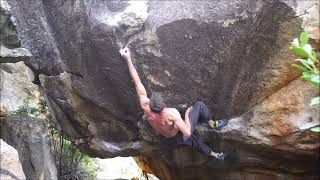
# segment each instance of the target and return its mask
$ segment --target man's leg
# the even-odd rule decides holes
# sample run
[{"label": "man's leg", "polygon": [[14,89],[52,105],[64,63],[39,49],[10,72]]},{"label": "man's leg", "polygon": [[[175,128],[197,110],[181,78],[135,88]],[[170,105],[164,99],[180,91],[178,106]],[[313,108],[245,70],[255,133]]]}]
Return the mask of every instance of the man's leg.
[{"label": "man's leg", "polygon": [[[221,128],[225,126],[227,124],[227,120],[226,119],[218,120],[213,120],[213,116],[212,115],[209,111],[206,105],[201,101],[197,101],[192,107],[192,109],[189,114],[190,121],[196,124],[199,119],[200,122],[204,122],[206,123],[212,128]],[[195,129],[191,129],[193,133],[193,131]]]},{"label": "man's leg", "polygon": [[176,140],[178,145],[183,145],[190,146],[194,149],[203,154],[207,156],[211,156],[216,158],[220,160],[223,160],[223,158],[221,158],[223,155],[223,153],[217,153],[212,150],[209,146],[203,143],[194,135],[192,135],[187,139],[186,140],[184,139],[182,134],[180,132],[176,138]]},{"label": "man's leg", "polygon": [[207,124],[209,120],[212,120],[212,115],[209,111],[206,105],[201,101],[197,101],[192,107],[192,109],[189,114],[189,118],[191,122],[189,123],[195,123],[193,127],[197,124],[198,120],[201,122],[206,122]]},{"label": "man's leg", "polygon": [[221,153],[216,153],[208,146],[200,141],[199,140],[194,134],[195,129],[198,121],[203,122],[205,122],[209,124],[210,121],[212,121],[212,115],[210,114],[208,109],[206,105],[201,101],[197,101],[192,107],[192,109],[189,113],[189,118],[191,126],[191,136],[187,139],[185,138],[181,135],[178,139],[178,144],[182,144],[191,146],[198,151],[208,156],[213,156],[217,158],[223,154]]},{"label": "man's leg", "polygon": [[181,145],[185,145],[190,146],[196,150],[200,152],[205,155],[210,156],[212,151],[212,149],[208,146],[200,141],[199,140],[195,135],[191,134],[191,135],[188,139],[184,139],[182,134],[179,134],[177,138],[177,144]]}]

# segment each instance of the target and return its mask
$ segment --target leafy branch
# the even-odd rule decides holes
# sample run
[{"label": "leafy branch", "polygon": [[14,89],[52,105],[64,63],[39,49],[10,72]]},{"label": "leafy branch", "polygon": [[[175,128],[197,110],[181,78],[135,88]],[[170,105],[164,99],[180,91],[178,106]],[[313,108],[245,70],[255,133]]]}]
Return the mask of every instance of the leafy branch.
[{"label": "leafy branch", "polygon": [[[301,57],[302,58],[296,59],[297,63],[291,65],[294,67],[294,68],[302,72],[303,78],[305,80],[309,82],[315,86],[315,87],[320,88],[320,75],[319,60],[317,59],[317,55],[316,51],[312,49],[312,45],[308,44],[309,39],[308,34],[307,32],[302,32],[299,39],[295,38],[292,43],[290,49],[297,55]],[[310,105],[313,105],[320,104],[320,97],[318,96],[319,97],[314,97],[311,101]]]},{"label": "leafy branch", "polygon": [[[309,82],[315,86],[315,87],[320,88],[320,75],[319,60],[318,60],[316,51],[314,50],[310,44],[308,44],[309,39],[308,34],[307,32],[302,32],[299,38],[295,38],[292,43],[290,49],[297,55],[301,57],[302,58],[296,59],[297,63],[290,65],[293,67],[298,70],[302,72],[303,78],[305,80]],[[311,101],[310,105],[315,105],[320,104],[320,96],[316,97],[314,97]],[[320,132],[320,127],[318,126],[310,129],[312,130],[310,131],[316,132]]]}]

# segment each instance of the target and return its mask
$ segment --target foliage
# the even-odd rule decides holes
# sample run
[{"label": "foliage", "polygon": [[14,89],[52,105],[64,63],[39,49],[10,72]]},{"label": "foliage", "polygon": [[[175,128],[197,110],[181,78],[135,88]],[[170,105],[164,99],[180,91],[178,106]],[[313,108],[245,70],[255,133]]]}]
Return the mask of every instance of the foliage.
[{"label": "foliage", "polygon": [[[293,67],[302,72],[303,76],[303,79],[309,82],[315,86],[315,87],[320,88],[320,65],[319,61],[317,57],[317,53],[313,50],[311,45],[309,44],[308,43],[309,39],[308,34],[307,32],[302,32],[299,39],[297,38],[294,39],[290,47],[295,54],[300,56],[302,58],[296,59],[297,63],[296,64],[292,64],[292,68]],[[314,97],[311,101],[310,105],[315,105],[320,104],[320,96],[316,97]],[[320,132],[320,127],[318,126],[310,129],[311,131],[316,132]]]},{"label": "foliage", "polygon": [[314,127],[310,129],[311,131],[316,132],[320,132],[320,127],[318,126],[316,127]]},{"label": "foliage", "polygon": [[9,113],[11,115],[19,115],[30,116],[39,118],[43,119],[46,130],[49,135],[49,143],[53,153],[58,171],[59,180],[88,180],[95,179],[97,171],[99,170],[99,166],[96,164],[96,160],[81,152],[77,149],[73,142],[63,138],[57,129],[55,124],[53,123],[53,119],[48,109],[46,102],[43,98],[39,98],[36,102],[31,96],[23,98],[23,105],[19,106],[17,110]]},{"label": "foliage", "polygon": [[[297,63],[291,65],[293,67],[302,72],[303,76],[303,79],[309,82],[315,86],[315,87],[320,88],[320,74],[319,61],[317,58],[317,53],[313,50],[311,45],[309,44],[308,43],[309,39],[308,34],[307,32],[302,32],[299,39],[297,38],[294,39],[290,47],[295,54],[300,56],[302,58],[296,59]],[[320,97],[316,97],[311,100],[310,106],[311,105],[313,105],[320,104]]]},{"label": "foliage", "polygon": [[62,148],[63,150],[61,154],[60,152],[60,156],[57,156],[56,159],[57,164],[59,164],[59,168],[58,168],[60,180],[90,180],[95,179],[96,175],[96,173],[99,169],[99,167],[96,163],[96,160],[93,158],[91,158],[87,155],[80,152],[75,146],[72,142],[62,138],[61,140],[60,138],[59,144],[56,144],[56,151]]},{"label": "foliage", "polygon": [[12,111],[8,114],[13,115],[26,115],[34,117],[38,116],[37,115],[37,108],[33,106],[31,100],[33,99],[29,96],[27,97],[25,97],[22,99],[23,103],[21,106],[19,106],[17,110],[13,111]]}]

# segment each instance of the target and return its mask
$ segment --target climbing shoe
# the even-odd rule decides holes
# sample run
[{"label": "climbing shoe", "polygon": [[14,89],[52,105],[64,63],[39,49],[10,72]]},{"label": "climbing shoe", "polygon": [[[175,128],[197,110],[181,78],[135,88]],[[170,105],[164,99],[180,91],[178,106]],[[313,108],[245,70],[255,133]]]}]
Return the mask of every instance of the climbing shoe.
[{"label": "climbing shoe", "polygon": [[209,125],[211,128],[220,129],[225,126],[227,125],[227,119],[222,119],[220,120],[216,120],[212,122],[209,123]]},{"label": "climbing shoe", "polygon": [[217,160],[219,160],[223,161],[224,159],[224,154],[222,153],[219,155],[218,156]]},{"label": "climbing shoe", "polygon": [[224,153],[220,152],[222,153],[218,153],[220,154],[216,157],[214,155],[213,158],[220,161],[224,161],[225,156]]}]

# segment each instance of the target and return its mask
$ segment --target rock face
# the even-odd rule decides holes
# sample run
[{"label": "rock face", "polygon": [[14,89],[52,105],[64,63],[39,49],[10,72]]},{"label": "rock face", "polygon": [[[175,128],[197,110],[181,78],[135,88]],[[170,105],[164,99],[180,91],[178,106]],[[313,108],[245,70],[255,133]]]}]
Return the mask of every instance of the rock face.
[{"label": "rock face", "polygon": [[[135,1],[126,3],[95,1],[91,3],[79,1],[72,3],[68,1],[64,3],[57,1],[30,3],[26,1],[11,1],[12,8],[17,19],[17,28],[23,45],[33,53],[35,57],[26,63],[34,70],[45,75],[52,75],[50,83],[61,82],[58,75],[64,71],[70,73],[71,87],[76,95],[89,100],[96,105],[111,111],[116,118],[133,121],[139,118],[135,94],[132,90],[132,86],[125,63],[119,59],[118,49],[130,42],[138,70],[149,92],[154,91],[161,91],[165,95],[169,106],[179,106],[184,107],[199,99],[205,100],[216,114],[221,117],[239,115],[263,98],[271,94],[299,75],[288,66],[294,57],[288,48],[290,41],[301,32],[300,18],[294,18],[296,14],[293,9],[283,2],[279,1],[265,2],[261,1],[244,3],[236,1],[220,2],[203,1],[196,3],[172,2],[156,2],[140,3],[141,8],[136,12],[131,12],[135,5]],[[53,99],[62,99],[63,94],[51,95]],[[125,24],[130,18],[134,22],[132,27]],[[24,29],[35,29],[28,32]],[[32,15],[35,11],[39,15]],[[44,86],[51,86],[46,82]],[[148,19],[144,18],[147,12]],[[271,13],[273,18],[268,17]]]},{"label": "rock face", "polygon": [[319,134],[308,131],[309,128],[319,124],[319,107],[314,106],[310,106],[310,99],[319,93],[319,89],[313,87],[300,79],[298,79],[293,81],[276,93],[270,96],[260,103],[256,105],[249,111],[238,118],[232,119],[229,121],[229,125],[221,131],[227,139],[249,142],[252,144],[272,146],[273,150],[281,150],[287,153],[291,152],[299,154],[312,155],[316,153],[319,149],[319,145],[317,136]]},{"label": "rock face", "polygon": [[297,13],[303,20],[302,26],[305,31],[308,32],[310,37],[314,39],[320,39],[320,34],[319,29],[320,25],[319,16],[319,7],[320,3],[315,0],[312,0],[308,3],[303,2],[305,1],[293,1],[289,0],[287,1],[283,1],[286,3],[294,9]]},{"label": "rock face", "polygon": [[16,63],[0,63],[0,74],[1,78],[0,83],[0,89],[1,93],[0,94],[1,108],[10,111],[16,111],[19,107],[23,105],[23,100],[28,97],[35,97],[38,93],[38,87],[30,81],[32,79],[33,75],[32,71],[22,62]]},{"label": "rock face", "polygon": [[0,2],[0,18],[1,16],[0,25],[1,29],[0,34],[0,63],[9,62],[16,62],[26,60],[32,56],[30,52],[26,49],[20,47],[21,45],[19,40],[17,39],[16,34],[16,30],[14,24],[15,20],[12,16],[11,7],[6,1],[2,0]]},{"label": "rock face", "polygon": [[[78,144],[79,148],[95,156],[106,157],[141,155],[159,156],[171,168],[177,168],[176,174],[170,176],[183,179],[194,178],[203,174],[202,179],[210,179],[212,171],[218,178],[225,177],[230,179],[251,178],[255,176],[265,178],[311,178],[316,170],[314,165],[319,147],[319,137],[307,129],[319,123],[319,117],[315,107],[308,107],[309,99],[318,92],[300,80],[295,80],[300,74],[289,66],[295,57],[289,50],[290,43],[308,24],[304,15],[299,16],[303,7],[319,7],[318,1],[305,1],[301,2],[284,0],[260,1],[147,1],[90,1],[78,0],[72,1],[58,0],[46,1],[12,0],[9,3],[14,17],[18,36],[23,47],[29,50],[34,56],[24,61],[35,73],[35,79],[39,79],[52,113],[64,135]],[[143,120],[134,89],[125,62],[119,58],[118,49],[126,45],[131,48],[135,65],[149,94],[154,91],[162,91],[168,106],[177,108],[183,112],[186,108],[197,100],[204,100],[217,118],[232,118],[229,125],[221,132],[210,131],[205,127],[199,127],[198,132],[200,137],[218,150],[230,151],[231,157],[225,164],[213,162],[185,148],[177,148],[174,152],[164,144],[165,140],[156,136]]]},{"label": "rock face", "polygon": [[[162,159],[149,157],[136,160],[141,161],[146,165],[141,165],[142,169],[146,166],[161,179],[188,179],[192,179],[196,177],[200,179],[248,179],[256,177],[258,179],[283,179],[315,179],[319,178],[318,170],[319,156],[320,138],[318,133],[312,132],[308,129],[319,124],[319,108],[309,106],[311,97],[319,93],[318,89],[314,88],[309,84],[297,78],[288,85],[251,108],[249,111],[238,117],[229,120],[228,125],[219,132],[213,130],[204,125],[197,127],[197,133],[201,140],[208,143],[214,150],[225,152],[228,156],[224,163],[210,160],[191,150],[180,147],[173,150],[173,153],[166,154],[162,153]],[[143,123],[142,134],[144,138],[154,143],[161,143],[161,140],[146,128],[147,123]],[[158,167],[179,167],[180,168],[168,170]],[[160,148],[170,150],[164,145]],[[276,167],[278,173],[274,172]],[[200,164],[205,165],[199,167]]]},{"label": "rock face", "polygon": [[[207,163],[209,167],[221,169],[228,172],[228,176],[224,173],[214,173],[218,179],[224,179],[223,177],[231,179],[247,179],[256,174],[261,178],[272,178],[279,179],[283,178],[296,179],[311,179],[319,177],[317,163],[319,163],[319,134],[308,130],[309,128],[319,124],[319,107],[310,107],[309,100],[314,96],[319,93],[319,90],[314,88],[304,81],[297,79],[288,84],[288,85],[251,108],[248,112],[236,118],[230,119],[228,125],[219,132],[224,135],[219,142],[215,141],[216,133],[204,126],[198,127],[198,133],[203,141],[210,142],[211,146],[220,151],[226,152],[229,156],[224,164],[208,162],[200,157],[194,156],[190,152],[177,149],[174,154],[174,161],[181,166],[187,166],[179,170],[179,176],[186,180],[190,177],[198,176],[204,179],[211,177],[212,169],[201,170],[192,164],[196,163]],[[268,170],[275,168],[281,172],[276,173]],[[190,171],[191,166],[199,170]],[[289,175],[283,172],[290,172]]]},{"label": "rock face", "polygon": [[[57,180],[57,172],[47,139],[44,129],[44,127],[40,119],[29,117],[16,116],[12,117],[0,117],[0,122],[1,128],[0,137],[9,144],[17,149],[24,173],[27,180]],[[2,167],[8,167],[3,165]]]},{"label": "rock face", "polygon": [[18,155],[18,153],[13,147],[9,145],[1,139],[0,140],[0,162],[1,166],[0,171],[0,179],[7,180],[26,179],[24,174],[22,168]]},{"label": "rock face", "polygon": [[[39,93],[37,85],[33,84],[32,81],[35,81],[33,72],[22,61],[27,61],[32,56],[29,50],[22,48],[19,40],[17,39],[15,25],[14,26],[15,19],[12,15],[10,6],[6,1],[0,0],[0,25],[1,29],[0,34],[0,73],[1,77],[0,86],[0,100],[1,104],[0,109],[0,138],[2,138],[11,145],[15,147],[17,151],[1,140],[1,158],[0,179],[8,179],[47,180],[57,180],[57,172],[42,122],[38,119],[27,117],[4,117],[3,114],[18,110],[24,103],[24,98],[30,97],[34,98]],[[31,102],[30,106],[36,105]],[[22,172],[22,167],[24,172]]]},{"label": "rock face", "polygon": [[37,86],[31,82],[34,81],[34,75],[32,71],[22,62],[18,62],[28,60],[32,56],[30,52],[26,49],[21,47],[21,44],[16,35],[16,31],[14,23],[16,19],[12,16],[11,7],[6,1],[2,0],[0,2],[0,25],[1,29],[0,34],[0,98],[1,105],[0,103],[1,112],[8,111],[13,111],[18,110],[19,106],[23,105],[23,98],[30,96],[34,96],[38,90]]},{"label": "rock face", "polygon": [[16,36],[16,30],[14,24],[15,19],[12,16],[11,8],[7,1],[1,0],[0,3],[0,14],[1,18],[0,25],[1,29],[0,34],[1,42],[0,40],[1,45],[4,45],[8,47],[9,48],[19,48],[21,44],[20,43]]}]

